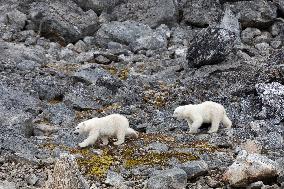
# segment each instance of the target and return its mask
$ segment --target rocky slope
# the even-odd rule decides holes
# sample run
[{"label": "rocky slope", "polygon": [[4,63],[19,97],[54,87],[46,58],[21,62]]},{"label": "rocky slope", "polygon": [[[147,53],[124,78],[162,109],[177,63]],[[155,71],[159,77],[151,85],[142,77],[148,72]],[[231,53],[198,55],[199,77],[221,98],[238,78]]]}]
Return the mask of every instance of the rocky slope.
[{"label": "rocky slope", "polygon": [[[0,188],[66,188],[70,189],[81,188],[218,188],[246,187],[253,188],[284,188],[284,146],[283,142],[284,126],[284,5],[282,0],[252,0],[248,1],[236,0],[147,0],[143,1],[133,0],[39,0],[0,0],[0,114]],[[129,119],[132,128],[140,132],[138,140],[128,139],[126,143],[117,148],[111,145],[104,147],[99,144],[86,149],[79,149],[77,145],[81,138],[72,134],[73,128],[81,121],[96,116],[100,117],[113,113],[122,113]],[[233,128],[228,131],[222,127],[218,133],[208,135],[206,124],[197,135],[189,135],[186,122],[173,119],[171,114],[177,106],[192,103],[199,103],[207,100],[218,102],[224,105],[233,124]]]}]

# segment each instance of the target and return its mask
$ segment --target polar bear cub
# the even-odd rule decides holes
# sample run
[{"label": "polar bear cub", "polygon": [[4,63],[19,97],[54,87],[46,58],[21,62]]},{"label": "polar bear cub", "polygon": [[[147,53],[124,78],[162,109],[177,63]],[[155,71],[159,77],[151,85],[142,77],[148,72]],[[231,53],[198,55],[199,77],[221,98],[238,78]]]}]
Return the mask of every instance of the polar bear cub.
[{"label": "polar bear cub", "polygon": [[187,122],[190,129],[189,133],[197,133],[199,127],[200,128],[202,124],[203,123],[211,123],[211,127],[208,133],[213,133],[218,131],[219,125],[221,121],[227,128],[231,128],[232,123],[228,117],[227,116],[224,107],[220,104],[210,101],[206,101],[202,103],[194,105],[193,104],[181,106],[177,107],[174,112],[173,117],[175,117],[180,120],[181,119],[185,119]]},{"label": "polar bear cub", "polygon": [[125,140],[125,136],[132,136],[137,138],[138,137],[138,133],[136,131],[129,127],[129,123],[127,118],[122,115],[118,114],[112,114],[107,116],[99,118],[93,118],[80,123],[78,125],[75,129],[74,134],[84,134],[82,133],[88,134],[88,137],[83,142],[79,143],[80,148],[86,147],[90,145],[93,145],[97,140],[99,138],[103,141],[103,145],[107,145],[109,141],[108,140],[109,137],[114,136],[117,138],[117,141],[113,144],[118,145],[123,144]]}]

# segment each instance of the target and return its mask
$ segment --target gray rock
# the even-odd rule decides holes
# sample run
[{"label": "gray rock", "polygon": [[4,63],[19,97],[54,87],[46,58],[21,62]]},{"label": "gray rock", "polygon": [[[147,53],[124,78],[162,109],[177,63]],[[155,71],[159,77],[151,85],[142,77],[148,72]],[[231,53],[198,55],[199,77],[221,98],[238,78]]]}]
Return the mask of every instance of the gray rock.
[{"label": "gray rock", "polygon": [[111,63],[109,59],[101,55],[98,55],[95,59],[96,63],[101,64],[106,64],[104,65],[109,64]]},{"label": "gray rock", "polygon": [[209,28],[202,30],[191,43],[189,47],[187,57],[188,63],[190,67],[199,67],[210,64],[216,64],[221,63],[232,50],[234,45],[235,39],[235,34],[230,31],[225,29],[213,28]]},{"label": "gray rock", "polygon": [[87,47],[85,43],[81,40],[80,40],[75,44],[74,49],[74,50],[80,53],[83,52],[87,51]]},{"label": "gray rock", "polygon": [[90,51],[89,52],[85,52],[81,53],[76,57],[76,61],[75,62],[81,63],[86,62],[90,62],[94,60],[94,52]]},{"label": "gray rock", "polygon": [[27,181],[29,185],[33,186],[37,183],[39,179],[35,174],[32,174],[27,177]]},{"label": "gray rock", "polygon": [[71,87],[64,97],[64,98],[63,102],[67,105],[72,107],[75,109],[81,110],[98,109],[101,107],[96,100],[96,96],[94,99],[94,93],[82,84],[80,83],[79,83],[76,85]]},{"label": "gray rock", "polygon": [[137,51],[143,49],[147,50],[150,49],[156,49],[165,48],[167,45],[167,34],[168,30],[163,27],[160,27],[155,30],[153,30],[147,25],[142,24],[137,22],[131,21],[119,22],[116,21],[104,24],[103,24],[96,34],[96,40],[98,44],[102,47],[107,48],[110,42],[115,42],[126,45],[131,47],[133,51]]},{"label": "gray rock", "polygon": [[96,34],[96,40],[98,44],[99,45],[103,47],[107,47],[107,44],[112,41],[115,42],[128,45],[139,37],[144,36],[150,33],[152,33],[152,29],[148,26],[137,22],[131,21],[119,22],[115,21],[109,23],[103,24]]},{"label": "gray rock", "polygon": [[13,6],[5,6],[5,5],[0,7],[1,14],[0,19],[0,36],[2,37],[3,34],[7,32],[14,32],[22,30],[25,26],[27,18],[26,14],[25,14],[17,9],[13,10]]},{"label": "gray rock", "polygon": [[56,133],[58,130],[58,128],[50,125],[44,124],[37,124],[33,126],[33,135],[36,136],[50,136],[52,134]]},{"label": "gray rock", "polygon": [[242,41],[243,42],[250,45],[254,44],[254,38],[260,35],[261,35],[261,31],[260,30],[256,28],[251,28],[250,27],[246,28],[246,29],[242,31],[241,37]]},{"label": "gray rock", "polygon": [[160,152],[164,152],[168,151],[169,147],[165,144],[158,142],[153,142],[155,143],[151,143],[145,148],[148,150],[154,150]]},{"label": "gray rock", "polygon": [[106,180],[104,181],[105,183],[110,185],[113,186],[117,187],[118,188],[125,189],[128,187],[125,184],[124,178],[120,175],[117,173],[112,171],[108,171]]},{"label": "gray rock", "polygon": [[284,105],[284,97],[283,99],[284,93],[284,86],[279,83],[275,82],[271,82],[273,83],[264,84],[266,83],[260,83],[255,86],[258,94],[260,97],[262,101],[262,111],[266,111],[266,118],[270,119],[274,121],[274,123],[278,123],[282,120],[284,115],[282,109],[283,111]]},{"label": "gray rock", "polygon": [[16,187],[15,183],[10,182],[6,181],[0,181],[0,188],[3,189],[16,189]]},{"label": "gray rock", "polygon": [[35,69],[36,68],[40,68],[38,67],[42,66],[34,61],[30,60],[23,60],[23,61],[18,63],[17,66],[18,69],[23,70],[28,70],[26,71],[30,70],[31,71]]},{"label": "gray rock", "polygon": [[184,163],[180,165],[180,168],[184,170],[187,174],[188,179],[190,179],[198,177],[204,175],[208,172],[208,166],[206,162],[201,160],[202,161],[191,161]]},{"label": "gray rock", "polygon": [[150,177],[147,182],[147,187],[150,189],[160,189],[167,188],[180,189],[184,189],[186,186],[187,181],[187,177],[186,172],[181,169],[175,168],[173,169],[169,169],[161,171],[157,171],[157,172],[152,174],[154,175]]},{"label": "gray rock", "polygon": [[148,0],[142,1],[130,0],[126,2],[128,3],[122,4],[114,8],[112,15],[119,21],[133,20],[139,22],[143,22],[141,23],[146,24],[153,28],[158,26],[161,24],[166,24],[171,26],[176,24],[178,19],[178,9],[176,4],[175,1],[171,0]]},{"label": "gray rock", "polygon": [[228,182],[231,186],[238,187],[246,186],[251,183],[255,181],[260,181],[264,179],[272,178],[278,175],[278,167],[277,163],[266,157],[258,154],[253,154],[241,153],[237,158],[235,162],[227,169],[223,176],[223,179]]},{"label": "gray rock", "polygon": [[221,10],[221,5],[218,1],[210,0],[192,0],[190,1],[186,1],[186,2],[183,6],[183,21],[193,26],[204,27],[211,26],[219,22],[221,18],[222,13]]},{"label": "gray rock", "polygon": [[277,17],[276,10],[276,6],[269,2],[264,0],[253,0],[251,1],[240,1],[232,3],[231,9],[232,7],[232,9],[235,14],[239,14],[240,16],[239,20],[242,27],[242,28],[251,27],[265,27],[267,24],[272,23],[273,19]]},{"label": "gray rock", "polygon": [[85,10],[93,9],[96,13],[100,14],[104,11],[107,12],[111,12],[113,8],[123,2],[123,0],[75,0],[75,1],[79,6]]},{"label": "gray rock", "polygon": [[81,174],[79,170],[78,166],[73,156],[69,154],[62,154],[59,160],[55,163],[53,172],[49,171],[48,179],[45,184],[44,188],[49,188],[58,189],[63,188],[76,189],[80,188],[85,189],[89,188],[89,185],[85,179]]},{"label": "gray rock", "polygon": [[78,55],[75,51],[69,48],[62,48],[59,54],[59,59],[65,60],[70,62],[74,62],[74,60]]},{"label": "gray rock", "polygon": [[58,41],[63,44],[67,44],[70,42],[75,42],[84,36],[91,35],[97,31],[99,25],[98,22],[98,18],[95,12],[91,10],[85,12],[81,9],[74,3],[72,1],[58,2],[54,1],[50,2],[45,2],[41,1],[31,3],[30,8],[31,21],[33,22],[26,27],[40,32],[44,36],[52,40]]}]

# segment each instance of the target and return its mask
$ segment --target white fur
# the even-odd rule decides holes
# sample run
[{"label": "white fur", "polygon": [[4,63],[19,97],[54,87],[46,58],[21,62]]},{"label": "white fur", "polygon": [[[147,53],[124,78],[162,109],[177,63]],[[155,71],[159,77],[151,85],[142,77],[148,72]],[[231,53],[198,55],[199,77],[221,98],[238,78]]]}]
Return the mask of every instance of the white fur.
[{"label": "white fur", "polygon": [[117,141],[113,143],[116,145],[124,144],[125,136],[133,136],[137,138],[138,136],[137,132],[129,127],[129,123],[126,117],[123,116],[119,114],[112,114],[107,116],[99,118],[95,118],[79,123],[74,132],[76,134],[84,134],[82,133],[88,134],[88,138],[83,141],[84,142],[79,143],[79,146],[83,148],[94,144],[97,140],[99,137],[102,141],[104,146],[108,144],[108,138],[114,135],[117,139]]},{"label": "white fur", "polygon": [[213,133],[218,131],[219,125],[221,121],[227,128],[231,128],[232,123],[228,117],[227,116],[224,107],[220,104],[210,101],[206,101],[200,104],[180,106],[175,109],[173,116],[180,120],[180,119],[184,119],[187,120],[190,129],[189,133],[197,133],[199,127],[200,128],[202,124],[203,123],[211,123],[211,127],[208,133]]}]

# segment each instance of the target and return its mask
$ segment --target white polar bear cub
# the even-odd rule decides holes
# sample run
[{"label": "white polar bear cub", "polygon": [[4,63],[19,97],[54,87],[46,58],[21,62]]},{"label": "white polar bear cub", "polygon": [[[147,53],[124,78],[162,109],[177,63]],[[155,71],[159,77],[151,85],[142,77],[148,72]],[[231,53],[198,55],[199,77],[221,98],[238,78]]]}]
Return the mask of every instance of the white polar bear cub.
[{"label": "white polar bear cub", "polygon": [[190,104],[191,105],[180,106],[175,109],[173,116],[180,120],[180,119],[184,119],[187,120],[190,129],[189,133],[197,133],[199,127],[200,128],[202,124],[203,123],[211,123],[211,127],[208,133],[213,133],[218,131],[219,125],[221,121],[227,128],[231,128],[232,123],[228,117],[227,116],[224,107],[220,104],[210,101],[206,101],[202,103],[194,105]]},{"label": "white polar bear cub", "polygon": [[103,145],[107,145],[108,143],[108,138],[112,136],[116,136],[117,140],[114,144],[117,145],[124,143],[125,137],[126,136],[133,136],[137,138],[138,136],[137,132],[131,128],[129,127],[129,123],[127,118],[122,115],[118,114],[112,114],[107,116],[99,118],[93,118],[80,123],[78,125],[75,129],[74,134],[81,134],[85,133],[88,134],[88,138],[83,141],[84,142],[79,143],[80,148],[86,147],[95,143],[98,138],[101,138]]}]

